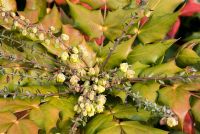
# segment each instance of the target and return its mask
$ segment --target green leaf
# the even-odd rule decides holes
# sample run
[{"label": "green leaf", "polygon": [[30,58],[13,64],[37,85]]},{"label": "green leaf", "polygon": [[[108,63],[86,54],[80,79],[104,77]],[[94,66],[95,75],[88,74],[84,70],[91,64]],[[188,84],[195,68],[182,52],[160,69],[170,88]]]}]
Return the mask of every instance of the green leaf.
[{"label": "green leaf", "polygon": [[158,129],[143,125],[136,121],[126,121],[118,123],[113,121],[113,122],[106,123],[102,126],[100,131],[96,134],[121,134],[122,132],[126,134],[142,134],[146,133],[151,134],[169,134],[167,133],[169,132]]},{"label": "green leaf", "polygon": [[149,67],[149,65],[143,64],[139,62],[136,62],[132,64],[132,69],[134,70],[135,74],[135,75],[133,76],[138,77],[141,72],[145,69]]},{"label": "green leaf", "polygon": [[16,0],[0,0],[0,6],[2,7],[7,11],[11,11],[9,10],[16,11],[17,9],[17,5]]},{"label": "green leaf", "polygon": [[51,98],[49,104],[50,104],[54,107],[58,109],[60,111],[61,119],[59,122],[59,126],[61,129],[63,133],[69,133],[68,131],[70,127],[72,122],[71,121],[73,118],[75,114],[74,110],[74,106],[77,102],[77,99],[76,98],[71,96],[72,97],[66,98],[59,98],[57,97]]},{"label": "green leaf", "polygon": [[122,30],[124,29],[125,25],[124,25],[127,20],[130,19],[131,14],[136,10],[134,9],[127,9],[129,10],[122,9],[118,9],[118,10],[110,12],[108,12],[108,14],[104,22],[104,29],[105,27],[104,34],[105,36],[112,41],[113,41],[122,34]]},{"label": "green leaf", "polygon": [[96,131],[97,133],[99,127],[108,122],[112,121],[113,117],[113,116],[109,114],[104,112],[106,114],[100,114],[96,116],[90,121],[87,123],[85,130],[85,134],[96,134]]},{"label": "green leaf", "polygon": [[[133,43],[135,40],[135,36],[130,39],[126,41],[122,42],[120,42],[122,43],[118,45],[115,50],[112,54],[106,66],[107,69],[113,68],[119,65],[122,61],[127,59],[127,57],[131,51],[131,47]],[[110,49],[107,47],[111,46],[112,49],[113,45],[112,42],[110,45],[109,43],[106,47],[108,51]]]},{"label": "green leaf", "polygon": [[107,1],[101,0],[91,0],[93,1],[89,0],[79,0],[82,2],[89,4],[92,8],[97,9],[104,6],[106,4],[108,8],[113,10],[117,9],[122,8],[130,3],[130,0],[105,0]]},{"label": "green leaf", "polygon": [[127,119],[135,121],[142,121],[147,122],[150,117],[150,112],[146,111],[141,109],[142,110],[139,110],[136,108],[130,105],[118,105],[114,107],[111,111],[111,112],[115,118],[122,119]]},{"label": "green leaf", "polygon": [[200,122],[200,116],[199,111],[200,113],[199,109],[200,111],[200,100],[197,100],[194,105],[193,105],[191,109],[192,111],[192,113],[196,121]]},{"label": "green leaf", "polygon": [[183,0],[149,0],[148,2],[148,6],[152,11],[153,9],[153,16],[161,16],[169,13],[173,13],[176,8],[182,3],[183,3]]},{"label": "green leaf", "polygon": [[182,71],[182,69],[176,66],[175,61],[172,61],[162,64],[154,66],[150,68],[145,69],[140,75],[140,77],[153,76],[172,76],[181,71]]},{"label": "green leaf", "polygon": [[40,25],[41,23],[43,29],[44,28],[47,32],[51,26],[55,27],[55,29],[54,33],[57,33],[61,30],[62,26],[61,17],[57,8],[55,4],[54,6],[50,12],[50,13],[45,16],[41,21],[39,24]]},{"label": "green leaf", "polygon": [[128,63],[131,64],[136,63],[134,62],[139,62],[143,64],[151,64],[156,63],[157,60],[164,55],[165,55],[166,50],[176,41],[172,39],[173,40],[169,40],[162,42],[160,42],[152,44],[141,45],[141,44],[134,47],[133,48],[129,55],[128,56]]},{"label": "green leaf", "polygon": [[155,102],[157,98],[158,95],[157,92],[159,90],[160,86],[161,85],[155,82],[140,82],[142,83],[137,83],[132,86],[132,90],[134,93],[138,93],[144,98],[152,102]]},{"label": "green leaf", "polygon": [[79,28],[80,29],[85,33],[91,37],[92,38],[98,38],[102,36],[103,34],[103,28],[102,26],[103,22],[103,18],[100,10],[96,10],[92,11],[87,9],[84,7],[80,5],[77,5],[72,3],[68,0],[67,2],[68,2],[70,9],[70,13],[72,17],[73,18],[75,23],[75,27]]},{"label": "green leaf", "polygon": [[181,66],[182,67],[184,67],[196,64],[199,62],[200,62],[200,58],[196,52],[189,48],[184,48],[186,49],[181,50],[178,55],[176,59],[177,64]]},{"label": "green leaf", "polygon": [[18,13],[31,21],[31,23],[35,23],[39,21],[44,15],[45,17],[46,11],[46,0],[27,0],[26,3],[26,5],[24,11],[18,11]]},{"label": "green leaf", "polygon": [[122,128],[126,134],[142,134],[146,133],[151,134],[168,134],[168,132],[166,131],[155,128],[153,128],[149,126],[142,125],[141,123],[134,121],[126,121],[119,124],[123,127]]},{"label": "green leaf", "polygon": [[0,101],[0,112],[5,112],[9,111],[14,113],[23,111],[27,110],[32,109],[37,106],[39,106],[40,102],[38,99],[31,100],[27,100],[15,99],[14,100],[10,98],[5,99],[1,98]]},{"label": "green leaf", "polygon": [[139,30],[139,33],[138,38],[145,44],[154,42],[159,40],[163,40],[171,28],[171,27],[175,22],[176,21],[179,14],[178,11],[177,13],[167,14],[163,16],[152,16],[148,22]]},{"label": "green leaf", "polygon": [[46,131],[46,133],[50,133],[51,129],[57,126],[56,125],[56,124],[59,118],[59,110],[52,105],[50,104],[45,103],[47,104],[44,104],[38,107],[36,107],[32,110],[31,111],[29,116],[30,120],[31,120],[37,124],[41,129],[45,129]]}]

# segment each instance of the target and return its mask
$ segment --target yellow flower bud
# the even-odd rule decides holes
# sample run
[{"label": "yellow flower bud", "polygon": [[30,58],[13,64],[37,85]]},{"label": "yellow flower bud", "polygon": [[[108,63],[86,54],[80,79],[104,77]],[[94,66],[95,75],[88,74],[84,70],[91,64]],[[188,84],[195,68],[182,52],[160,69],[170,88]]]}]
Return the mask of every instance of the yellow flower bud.
[{"label": "yellow flower bud", "polygon": [[88,75],[92,76],[96,74],[94,73],[96,73],[94,68],[89,68]]},{"label": "yellow flower bud", "polygon": [[174,118],[173,117],[169,117],[168,119],[167,117],[167,124],[169,127],[173,127],[178,125],[178,121]]},{"label": "yellow flower bud", "polygon": [[94,116],[94,114],[95,114],[93,110],[92,111],[88,113],[89,118],[90,117]]},{"label": "yellow flower bud", "polygon": [[87,111],[85,109],[82,114],[84,115],[82,116],[87,116]]},{"label": "yellow flower bud", "polygon": [[120,66],[120,70],[123,72],[127,72],[128,68],[128,64],[126,63],[121,63]]},{"label": "yellow flower bud", "polygon": [[51,43],[49,39],[45,39],[45,43],[47,46],[51,44],[49,43]]},{"label": "yellow flower bud", "polygon": [[79,80],[81,80],[75,75],[71,77],[70,82],[72,85],[77,85]]},{"label": "yellow flower bud", "polygon": [[84,99],[83,95],[82,97],[81,95],[78,99],[78,102],[82,102]]},{"label": "yellow flower bud", "polygon": [[126,75],[127,78],[129,79],[134,78],[134,76],[135,72],[132,70],[127,70]]},{"label": "yellow flower bud", "polygon": [[70,61],[74,63],[77,63],[79,60],[79,56],[76,54],[72,54],[70,57]]},{"label": "yellow flower bud", "polygon": [[43,33],[40,33],[39,36],[39,40],[43,41],[45,38]]},{"label": "yellow flower bud", "polygon": [[104,106],[102,105],[97,105],[96,108],[97,113],[102,113],[104,109]]},{"label": "yellow flower bud", "polygon": [[33,33],[37,33],[38,29],[37,31],[37,27],[33,27],[32,30]]},{"label": "yellow flower bud", "polygon": [[99,97],[98,95],[97,102],[99,105],[104,105],[106,101],[106,97],[104,95],[100,95]]},{"label": "yellow flower bud", "polygon": [[61,34],[61,36],[62,40],[66,41],[69,40],[69,36],[65,34]]},{"label": "yellow flower bud", "polygon": [[64,74],[63,73],[59,73],[56,78],[56,81],[60,83],[63,83],[64,82],[66,78]]},{"label": "yellow flower bud", "polygon": [[79,105],[75,105],[74,107],[74,111],[76,111],[77,112],[79,107],[77,106]]},{"label": "yellow flower bud", "polygon": [[23,29],[22,31],[22,35],[25,36],[28,34],[26,29]]},{"label": "yellow flower bud", "polygon": [[74,54],[78,54],[79,52],[78,48],[77,47],[73,47],[72,50],[72,51]]},{"label": "yellow flower bud", "polygon": [[57,29],[53,26],[51,26],[50,29],[51,31],[55,31]]},{"label": "yellow flower bud", "polygon": [[105,91],[105,87],[104,87],[100,85],[98,85],[97,89],[98,93],[103,93]]},{"label": "yellow flower bud", "polygon": [[65,61],[69,58],[69,54],[67,52],[63,52],[61,56],[61,60],[64,61]]}]

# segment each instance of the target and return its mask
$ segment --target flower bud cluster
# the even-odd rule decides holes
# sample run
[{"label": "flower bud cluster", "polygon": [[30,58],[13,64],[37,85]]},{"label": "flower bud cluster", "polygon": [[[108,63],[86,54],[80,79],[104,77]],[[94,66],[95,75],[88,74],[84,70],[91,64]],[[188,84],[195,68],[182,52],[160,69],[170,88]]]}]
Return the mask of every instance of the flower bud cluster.
[{"label": "flower bud cluster", "polygon": [[1,17],[2,16],[4,20],[4,22],[5,22],[10,24],[12,21],[12,29],[15,29],[21,32],[22,35],[27,37],[33,40],[37,40],[41,42],[43,44],[47,46],[52,45],[56,48],[62,47],[65,48],[63,43],[69,40],[69,36],[65,34],[61,34],[60,37],[55,37],[53,34],[56,28],[52,26],[48,29],[50,30],[46,30],[40,26],[36,24],[31,24],[29,19],[26,19],[24,16],[20,15],[18,16],[15,12],[9,11],[4,11],[2,7],[0,10]]},{"label": "flower bud cluster", "polygon": [[127,64],[129,63],[121,63],[120,66],[120,68],[119,68],[122,73],[123,71],[124,77],[127,77],[125,78],[130,79],[134,78],[135,72],[134,73],[133,68],[132,70],[130,65]]},{"label": "flower bud cluster", "polygon": [[68,60],[73,63],[77,63],[79,60],[79,49],[76,47],[72,47],[71,52],[72,53],[64,52],[61,54],[61,60],[63,61],[67,61]]},{"label": "flower bud cluster", "polygon": [[98,95],[93,91],[91,91],[91,92],[86,95],[88,96],[80,96],[78,99],[78,105],[77,103],[74,107],[74,111],[76,111],[78,113],[84,115],[82,116],[87,116],[91,117],[95,115],[97,113],[102,113],[104,109],[104,105],[106,101],[106,97],[103,95]]}]

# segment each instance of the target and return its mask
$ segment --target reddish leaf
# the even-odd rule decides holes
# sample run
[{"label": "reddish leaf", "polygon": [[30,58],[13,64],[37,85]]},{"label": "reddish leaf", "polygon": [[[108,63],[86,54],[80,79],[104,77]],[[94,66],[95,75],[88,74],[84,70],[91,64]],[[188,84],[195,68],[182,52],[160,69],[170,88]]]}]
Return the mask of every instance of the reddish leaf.
[{"label": "reddish leaf", "polygon": [[184,121],[183,130],[186,134],[195,134],[194,127],[193,123],[194,125],[194,123],[193,119],[189,112],[188,112],[185,117]]},{"label": "reddish leaf", "polygon": [[67,4],[66,0],[55,0],[56,4],[60,5]]},{"label": "reddish leaf", "polygon": [[181,11],[181,16],[191,16],[195,14],[196,13],[200,12],[200,4],[194,0],[189,0],[189,1]]},{"label": "reddish leaf", "polygon": [[99,45],[100,45],[104,42],[105,38],[105,36],[101,36],[100,38],[95,39],[96,43]]},{"label": "reddish leaf", "polygon": [[174,38],[179,29],[181,21],[180,22],[180,18],[177,19],[177,20],[168,34],[169,38]]},{"label": "reddish leaf", "polygon": [[143,26],[149,19],[149,18],[145,16],[146,17],[143,17],[140,21],[140,26]]}]

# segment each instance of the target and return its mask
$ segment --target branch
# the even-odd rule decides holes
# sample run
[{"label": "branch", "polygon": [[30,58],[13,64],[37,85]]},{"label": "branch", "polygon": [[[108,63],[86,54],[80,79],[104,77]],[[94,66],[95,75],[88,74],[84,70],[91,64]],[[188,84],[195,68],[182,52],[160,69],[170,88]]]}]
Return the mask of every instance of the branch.
[{"label": "branch", "polygon": [[111,56],[115,50],[116,48],[120,43],[123,39],[127,37],[127,33],[129,29],[134,23],[134,19],[138,17],[135,16],[131,16],[131,21],[127,24],[123,30],[121,35],[114,41],[114,45],[113,48],[111,48],[109,53],[102,65],[101,68],[101,70],[103,70],[108,62]]}]

